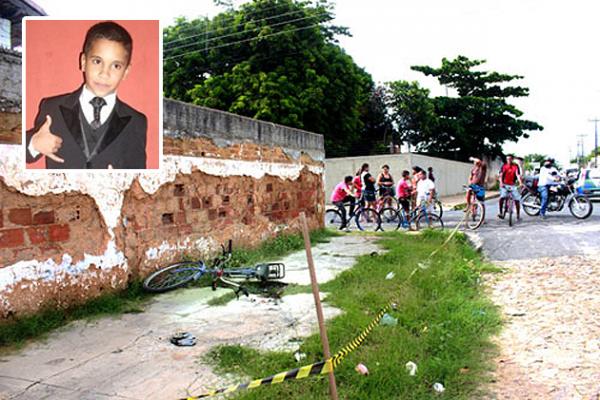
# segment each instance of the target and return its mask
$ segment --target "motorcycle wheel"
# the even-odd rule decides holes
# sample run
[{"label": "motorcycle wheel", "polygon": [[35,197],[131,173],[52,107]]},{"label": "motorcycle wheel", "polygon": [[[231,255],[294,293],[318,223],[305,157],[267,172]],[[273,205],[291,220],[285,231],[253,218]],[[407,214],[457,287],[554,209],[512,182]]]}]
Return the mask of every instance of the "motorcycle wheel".
[{"label": "motorcycle wheel", "polygon": [[523,209],[527,215],[531,216],[535,216],[539,215],[540,211],[541,204],[541,200],[539,196],[528,193],[523,197],[521,202]]},{"label": "motorcycle wheel", "polygon": [[583,196],[574,196],[569,203],[569,209],[571,213],[575,218],[580,219],[586,219],[592,214],[593,210],[593,206],[591,202],[587,197]]}]

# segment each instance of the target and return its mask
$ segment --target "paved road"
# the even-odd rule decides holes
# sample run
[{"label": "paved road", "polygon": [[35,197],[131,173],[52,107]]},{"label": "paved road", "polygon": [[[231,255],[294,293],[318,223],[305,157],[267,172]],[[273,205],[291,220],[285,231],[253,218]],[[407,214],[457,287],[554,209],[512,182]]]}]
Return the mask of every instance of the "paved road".
[{"label": "paved road", "polygon": [[[594,212],[587,220],[579,220],[573,217],[567,209],[557,213],[547,213],[548,217],[545,221],[537,217],[529,217],[522,211],[522,220],[512,227],[508,227],[508,221],[497,219],[498,209],[498,199],[486,202],[486,222],[474,234],[475,240],[482,241],[484,254],[491,260],[525,259],[541,257],[551,257],[577,255],[595,255],[600,254],[600,203],[594,203]],[[463,215],[462,211],[446,211],[443,217],[444,222],[449,228],[454,227]]]}]

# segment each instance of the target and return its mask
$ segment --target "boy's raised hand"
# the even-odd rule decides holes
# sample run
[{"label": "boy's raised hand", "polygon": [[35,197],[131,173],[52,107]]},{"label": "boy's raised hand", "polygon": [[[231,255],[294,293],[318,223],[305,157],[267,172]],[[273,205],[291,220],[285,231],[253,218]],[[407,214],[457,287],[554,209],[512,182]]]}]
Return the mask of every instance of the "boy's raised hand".
[{"label": "boy's raised hand", "polygon": [[52,120],[50,116],[46,114],[46,120],[37,132],[32,136],[31,141],[33,148],[37,151],[55,161],[60,163],[64,163],[64,160],[55,154],[60,148],[62,145],[62,139],[58,136],[54,135],[50,130],[50,127]]}]

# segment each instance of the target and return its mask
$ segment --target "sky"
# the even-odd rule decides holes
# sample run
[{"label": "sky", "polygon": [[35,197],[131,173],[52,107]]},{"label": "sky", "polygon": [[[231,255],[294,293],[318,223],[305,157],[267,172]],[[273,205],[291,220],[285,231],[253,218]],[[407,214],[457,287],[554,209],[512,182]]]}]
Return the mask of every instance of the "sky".
[{"label": "sky", "polygon": [[[504,145],[505,151],[521,155],[535,152],[553,156],[565,166],[576,155],[579,135],[588,135],[583,139],[585,152],[589,153],[594,147],[594,124],[588,120],[600,116],[600,50],[595,46],[599,35],[597,19],[600,14],[600,2],[592,0],[576,0],[567,3],[561,0],[419,0],[336,0],[334,24],[348,27],[353,37],[340,37],[340,44],[379,84],[396,80],[415,80],[432,91],[432,95],[444,95],[445,91],[434,79],[409,69],[413,65],[440,66],[442,57],[453,58],[458,55],[487,60],[482,68],[525,77],[518,84],[530,88],[530,97],[510,101],[524,112],[524,117],[544,125],[544,131],[532,133],[530,138]],[[210,0],[174,0],[162,1],[134,0],[35,0],[50,16],[67,18],[110,19],[146,18],[161,19],[164,25],[170,25],[177,16],[191,18],[216,15],[221,9]]]}]

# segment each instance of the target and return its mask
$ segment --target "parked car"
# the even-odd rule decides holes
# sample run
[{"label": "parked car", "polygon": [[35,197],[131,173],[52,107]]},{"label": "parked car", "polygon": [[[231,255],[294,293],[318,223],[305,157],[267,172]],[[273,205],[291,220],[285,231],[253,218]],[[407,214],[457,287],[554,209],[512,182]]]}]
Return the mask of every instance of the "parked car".
[{"label": "parked car", "polygon": [[594,201],[600,201],[600,168],[591,168],[587,169],[583,169],[580,174],[578,180],[576,184],[577,192],[585,195]]}]

